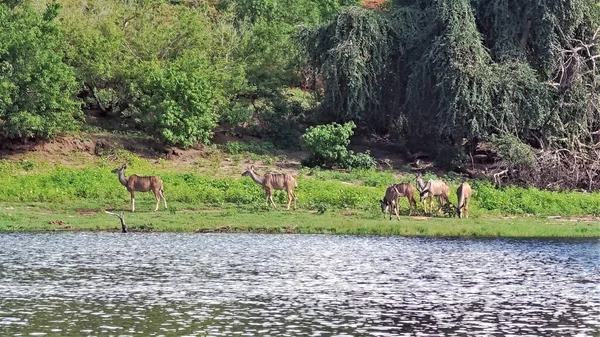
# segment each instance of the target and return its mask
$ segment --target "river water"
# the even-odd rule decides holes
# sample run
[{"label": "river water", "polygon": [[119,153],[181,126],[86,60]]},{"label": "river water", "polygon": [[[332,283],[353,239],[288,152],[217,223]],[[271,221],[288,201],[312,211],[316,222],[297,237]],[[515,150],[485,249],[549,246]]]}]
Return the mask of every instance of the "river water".
[{"label": "river water", "polygon": [[0,336],[518,336],[598,336],[600,332],[600,240],[441,239],[370,236],[211,234],[131,233],[105,233],[74,233],[0,234]]}]

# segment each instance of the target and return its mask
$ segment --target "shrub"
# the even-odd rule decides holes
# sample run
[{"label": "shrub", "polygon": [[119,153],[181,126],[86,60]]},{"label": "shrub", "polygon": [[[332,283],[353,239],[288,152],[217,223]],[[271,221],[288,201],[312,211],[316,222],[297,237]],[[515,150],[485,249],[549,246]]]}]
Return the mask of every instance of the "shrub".
[{"label": "shrub", "polygon": [[505,164],[507,166],[513,168],[525,167],[530,166],[536,163],[536,157],[533,149],[528,145],[520,141],[517,137],[509,135],[492,138],[492,146],[497,151],[498,155]]},{"label": "shrub", "polygon": [[464,151],[460,147],[446,144],[437,145],[436,164],[440,167],[447,170],[454,170],[463,167],[467,157]]},{"label": "shrub", "polygon": [[146,112],[142,117],[149,132],[167,144],[178,145],[186,147],[196,143],[208,143],[212,135],[212,130],[217,120],[215,94],[211,88],[210,82],[204,70],[209,66],[201,60],[184,60],[169,65],[165,68],[156,68],[150,65],[147,76],[143,78],[140,87],[141,94],[137,104],[141,110]]},{"label": "shrub", "polygon": [[370,156],[369,152],[365,153],[355,154],[347,149],[350,142],[349,138],[353,135],[353,130],[356,126],[352,121],[342,125],[335,123],[310,127],[302,137],[305,146],[309,152],[309,156],[303,160],[303,164],[310,167],[317,166],[328,168],[338,167],[343,168],[357,168],[366,169],[376,167],[375,159]]},{"label": "shrub", "polygon": [[358,153],[356,154],[352,151],[348,151],[347,155],[342,162],[342,166],[346,168],[361,169],[368,169],[375,168],[377,165],[375,158],[371,157],[369,149],[364,153]]}]

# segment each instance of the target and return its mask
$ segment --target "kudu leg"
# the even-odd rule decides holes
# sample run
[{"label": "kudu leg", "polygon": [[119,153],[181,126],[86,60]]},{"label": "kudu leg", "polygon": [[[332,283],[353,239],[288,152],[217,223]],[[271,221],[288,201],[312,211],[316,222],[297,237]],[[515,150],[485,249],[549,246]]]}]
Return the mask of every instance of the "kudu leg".
[{"label": "kudu leg", "polygon": [[276,210],[277,206],[275,203],[274,203],[272,195],[272,190],[268,190],[267,193],[267,207],[268,205],[269,200],[271,204]]},{"label": "kudu leg", "polygon": [[296,204],[296,199],[297,199],[295,194],[294,194],[292,190],[292,194],[294,201],[293,199],[294,203],[294,209],[295,211],[297,207]]},{"label": "kudu leg", "polygon": [[154,193],[156,201],[155,212],[159,210],[158,209],[160,202],[160,194],[158,193]]},{"label": "kudu leg", "polygon": [[433,197],[430,197],[429,200],[429,210],[431,216],[433,212]]},{"label": "kudu leg", "polygon": [[132,213],[135,212],[135,201],[134,194],[135,193],[131,192],[131,211]]},{"label": "kudu leg", "polygon": [[409,199],[409,206],[411,215],[415,215],[414,214],[417,210],[417,205],[416,201],[413,196],[413,198]]},{"label": "kudu leg", "polygon": [[165,197],[164,194],[163,190],[162,189],[158,192],[160,193],[160,197],[161,197],[164,203],[165,209],[169,208],[167,206],[167,202]]},{"label": "kudu leg", "polygon": [[287,206],[286,210],[289,210],[290,208],[293,196],[293,193],[289,191],[287,191],[287,200],[288,198]]}]

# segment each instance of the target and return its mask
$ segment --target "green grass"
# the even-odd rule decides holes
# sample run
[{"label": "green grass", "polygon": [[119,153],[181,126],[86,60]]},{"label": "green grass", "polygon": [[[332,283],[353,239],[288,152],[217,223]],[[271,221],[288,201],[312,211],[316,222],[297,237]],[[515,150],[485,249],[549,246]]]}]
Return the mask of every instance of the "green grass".
[{"label": "green grass", "polygon": [[[393,182],[413,182],[413,175],[408,174],[401,178],[389,171],[361,170],[347,172],[301,169],[297,177],[299,186],[296,192],[299,210],[294,212],[274,211],[264,206],[264,190],[250,179],[241,177],[236,169],[225,175],[219,166],[225,154],[217,152],[200,161],[182,168],[161,159],[154,163],[121,150],[110,157],[98,158],[79,167],[51,163],[33,158],[0,161],[0,186],[4,187],[0,199],[0,231],[55,230],[111,230],[118,227],[118,220],[104,213],[104,209],[115,211],[126,210],[128,224],[132,230],[179,231],[223,231],[414,235],[446,236],[577,237],[600,237],[600,223],[581,220],[600,215],[600,193],[590,193],[544,191],[512,187],[497,189],[487,182],[473,181],[474,195],[470,204],[470,220],[440,217],[423,219],[403,216],[400,222],[383,220],[378,201],[383,197],[386,187]],[[170,206],[170,211],[151,212],[155,202],[151,193],[136,193],[136,214],[129,213],[129,194],[110,171],[124,162],[128,163],[128,174],[159,175],[165,183],[165,194]],[[452,185],[451,202],[456,203],[455,191],[459,181],[450,177],[442,177]],[[276,191],[274,198],[281,208],[285,207],[286,199],[284,191]],[[547,220],[547,216],[578,217],[578,221]],[[408,201],[404,197],[400,201],[401,215],[408,215]],[[240,155],[241,166],[251,160]],[[425,179],[436,177],[428,174]]]},{"label": "green grass", "polygon": [[[151,200],[146,200],[138,206],[147,210],[132,213],[126,210],[125,215],[126,223],[130,231],[226,232],[346,234],[463,237],[600,237],[600,222],[562,221],[531,217],[521,217],[506,219],[483,218],[473,219],[409,217],[401,217],[400,221],[369,212],[330,212],[323,214],[302,210],[293,211],[273,210],[266,208],[251,209],[247,208],[200,208],[186,207],[173,212],[162,210],[156,212],[148,211],[152,205]],[[49,231],[74,230],[97,231],[120,231],[120,223],[118,219],[105,213],[99,205],[86,203],[64,204],[31,203],[24,204],[0,203],[0,231]]]}]

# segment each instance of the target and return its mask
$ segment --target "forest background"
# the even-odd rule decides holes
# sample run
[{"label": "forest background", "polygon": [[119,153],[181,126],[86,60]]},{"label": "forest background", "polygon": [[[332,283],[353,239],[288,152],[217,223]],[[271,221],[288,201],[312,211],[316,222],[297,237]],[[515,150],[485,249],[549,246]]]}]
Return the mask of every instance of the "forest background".
[{"label": "forest background", "polygon": [[86,129],[86,117],[93,111],[115,130],[145,133],[166,146],[189,147],[196,144],[209,144],[216,129],[232,133],[242,132],[268,140],[281,149],[296,149],[303,141],[312,155],[304,164],[328,167],[366,167],[377,165],[368,154],[344,153],[348,137],[399,144],[407,154],[425,151],[442,168],[467,172],[475,153],[493,153],[494,161],[490,174],[545,189],[580,188],[596,191],[600,186],[600,47],[600,3],[592,0],[537,0],[524,2],[515,0],[398,0],[361,2],[353,0],[85,0],[8,0],[0,4],[0,136],[5,142],[47,138]]}]

